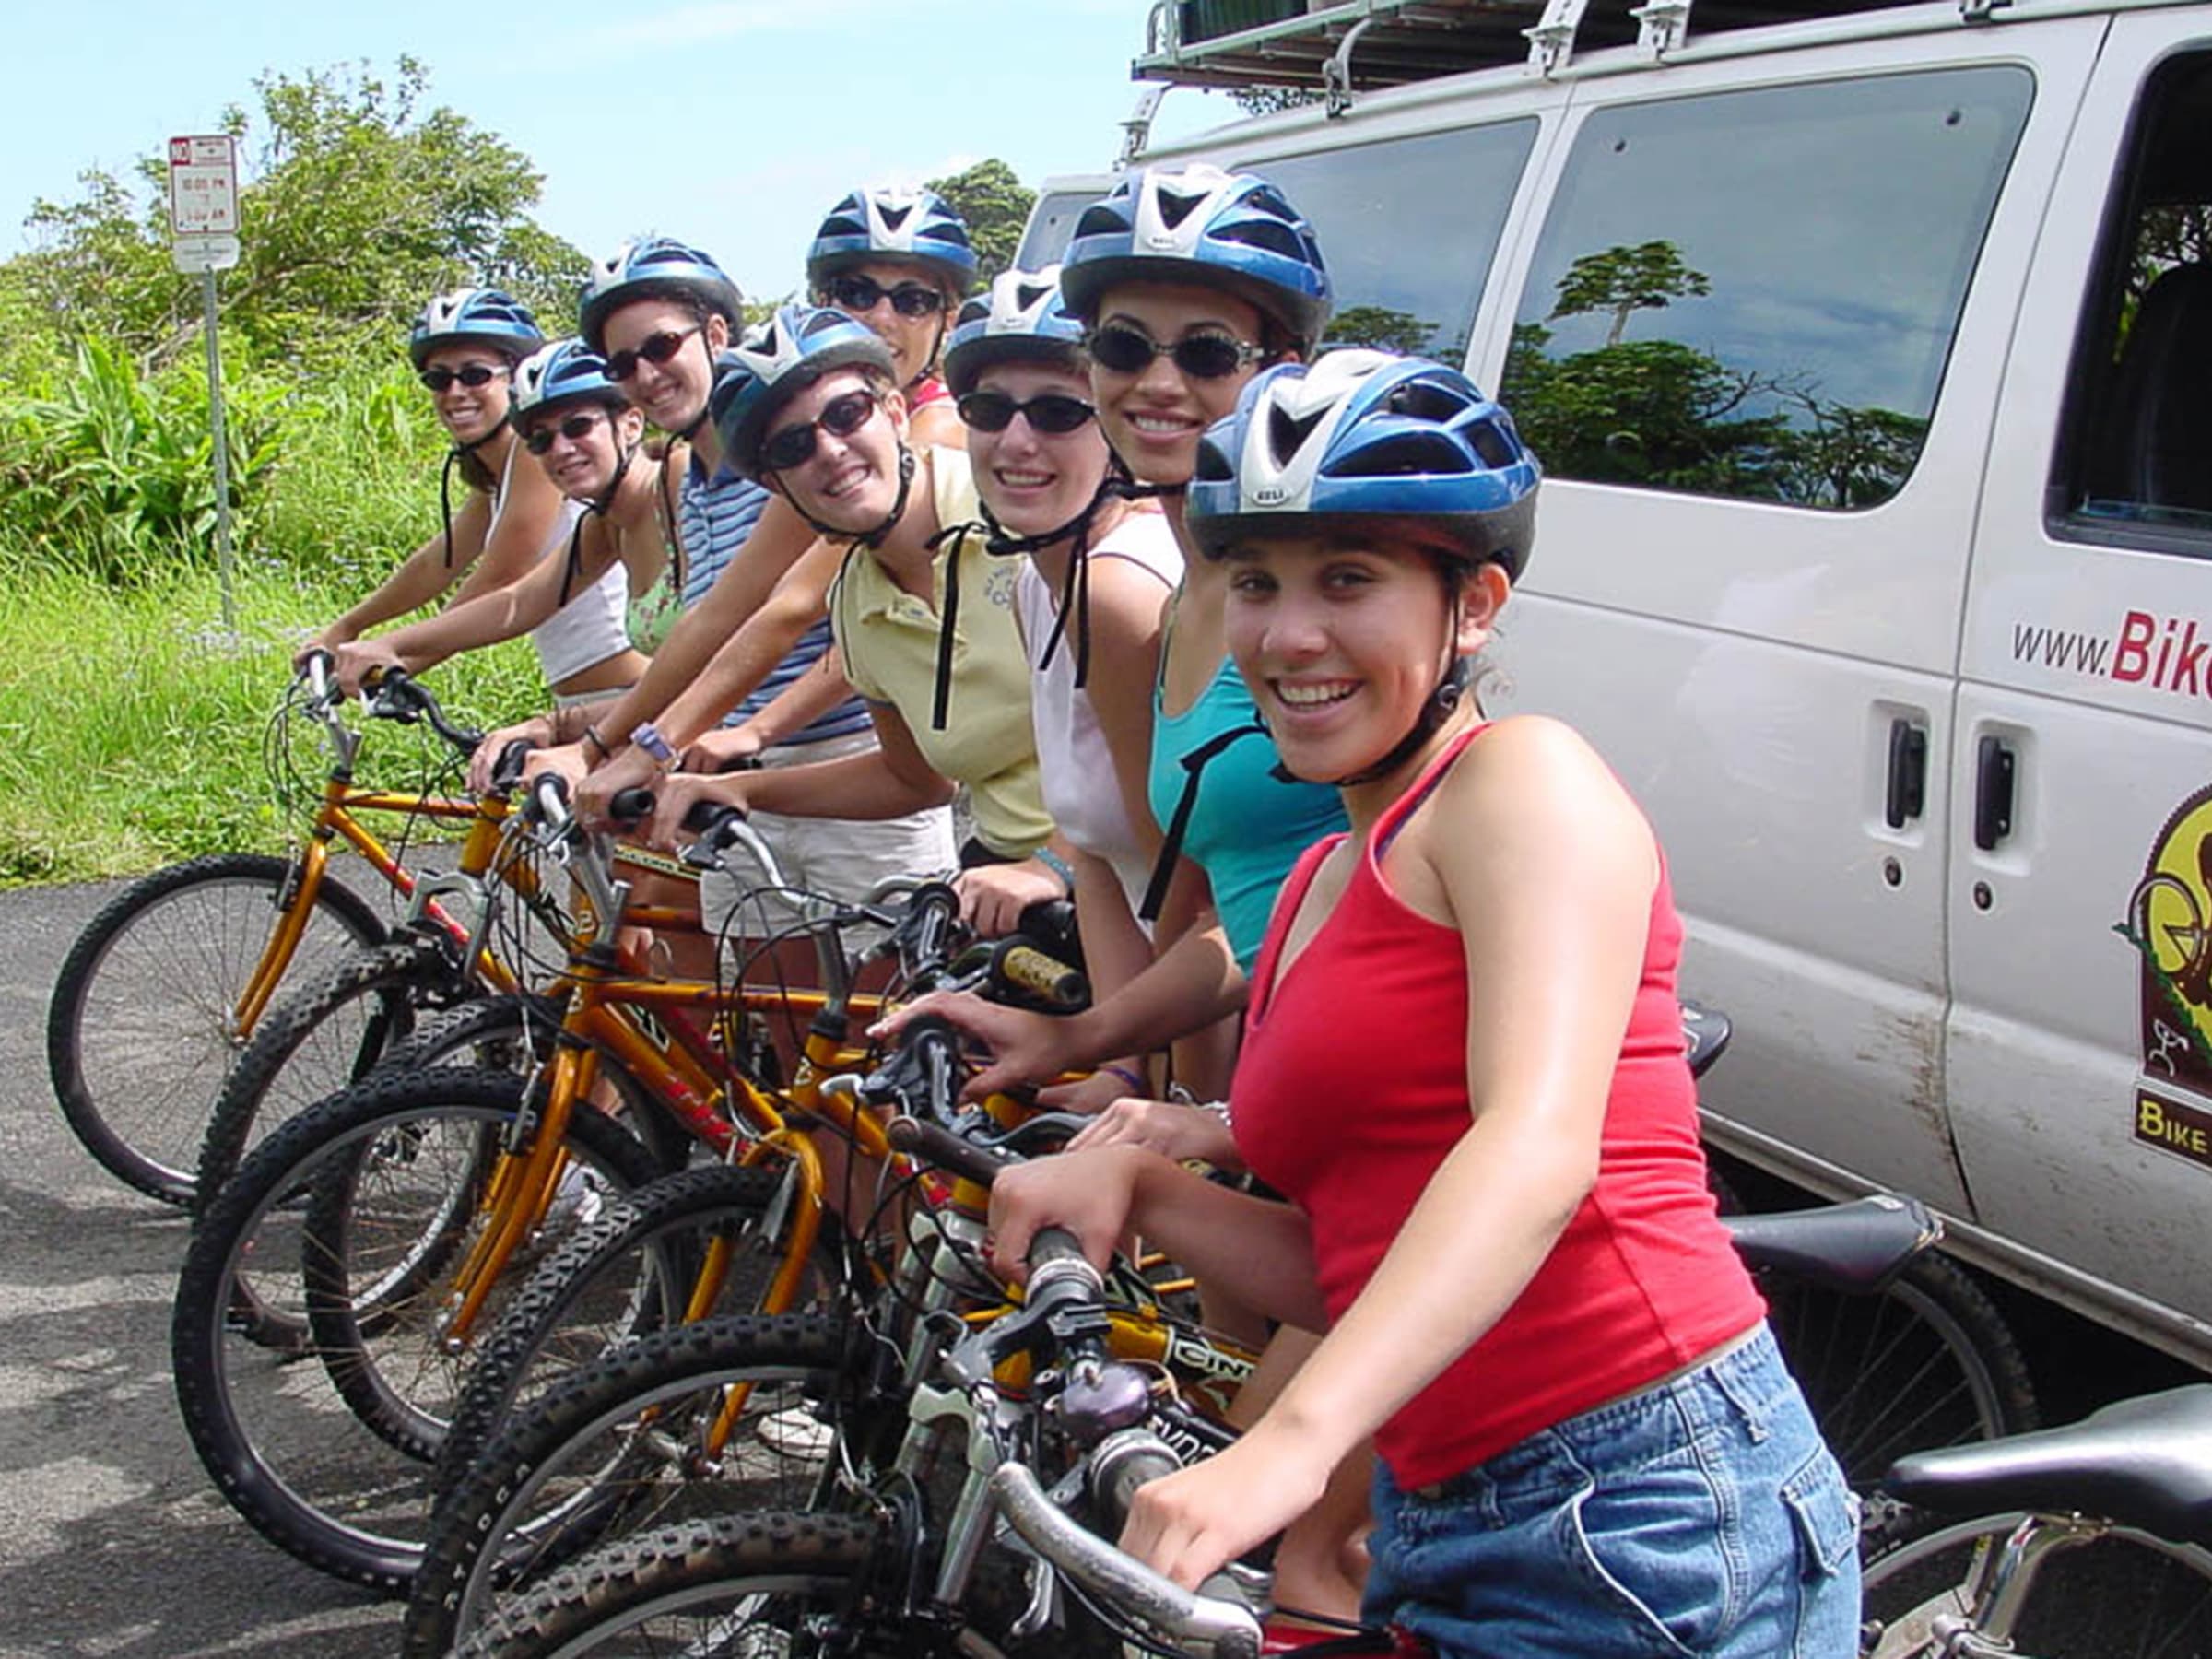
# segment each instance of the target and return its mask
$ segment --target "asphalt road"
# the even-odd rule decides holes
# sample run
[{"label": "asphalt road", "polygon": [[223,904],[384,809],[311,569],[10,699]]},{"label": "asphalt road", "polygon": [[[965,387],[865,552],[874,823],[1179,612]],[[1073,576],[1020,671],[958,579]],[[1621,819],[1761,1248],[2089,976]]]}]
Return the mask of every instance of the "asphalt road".
[{"label": "asphalt road", "polygon": [[17,963],[0,985],[0,1656],[73,1654],[194,1659],[206,1655],[312,1653],[316,1659],[381,1659],[394,1650],[398,1608],[321,1575],[264,1542],[217,1495],[185,1436],[172,1398],[168,1362],[169,1310],[188,1228],[182,1217],[123,1188],[82,1153],[53,1108],[44,1056],[44,1007],[60,959],[109,887],[0,892],[0,931]]}]

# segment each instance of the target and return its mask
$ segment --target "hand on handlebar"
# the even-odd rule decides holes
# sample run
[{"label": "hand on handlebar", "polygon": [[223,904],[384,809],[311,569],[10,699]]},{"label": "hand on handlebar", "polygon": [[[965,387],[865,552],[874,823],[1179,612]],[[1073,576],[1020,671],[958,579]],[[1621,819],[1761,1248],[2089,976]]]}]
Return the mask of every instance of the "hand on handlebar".
[{"label": "hand on handlebar", "polygon": [[654,808],[643,826],[648,844],[665,851],[673,851],[695,833],[687,827],[687,819],[698,805],[735,806],[743,810],[747,806],[742,780],[735,776],[709,776],[678,771],[659,775],[653,786]]},{"label": "hand on handlebar", "polygon": [[1277,1534],[1319,1501],[1338,1455],[1349,1449],[1325,1435],[1295,1433],[1265,1418],[1235,1443],[1211,1458],[1137,1488],[1118,1547],[1186,1589],[1197,1590],[1209,1576],[1264,1540]]},{"label": "hand on handlebar", "polygon": [[942,1018],[987,1047],[994,1059],[970,1079],[961,1098],[977,1101],[988,1094],[1053,1078],[1088,1057],[1072,1052],[1070,1034],[1074,1021],[1058,1017],[1036,1014],[988,1002],[969,993],[932,993],[896,1011],[869,1030],[872,1038],[893,1038],[915,1018],[929,1016]]},{"label": "hand on handlebar", "polygon": [[406,666],[401,654],[382,640],[342,643],[334,652],[336,680],[348,697],[360,697],[364,687],[388,669]]},{"label": "hand on handlebar", "polygon": [[488,794],[495,767],[510,745],[518,741],[527,742],[535,748],[543,748],[554,743],[555,734],[552,719],[540,715],[494,731],[488,734],[471,757],[468,769],[468,788],[476,794]]},{"label": "hand on handlebar", "polygon": [[586,774],[587,765],[582,746],[571,744],[540,748],[531,754],[524,771],[526,782],[547,774],[557,775],[565,781],[572,800],[574,790]]},{"label": "hand on handlebar", "polygon": [[1240,1169],[1243,1166],[1226,1122],[1214,1112],[1172,1102],[1124,1096],[1104,1110],[1067,1145],[1069,1151],[1114,1146],[1130,1146],[1150,1150],[1177,1162],[1197,1160],[1220,1168]]},{"label": "hand on handlebar", "polygon": [[712,773],[734,769],[757,757],[765,745],[749,724],[734,727],[718,727],[700,736],[683,753],[682,765],[685,770],[703,773]]},{"label": "hand on handlebar", "polygon": [[334,623],[324,628],[312,632],[302,639],[292,653],[291,665],[297,671],[303,669],[308,656],[317,652],[334,653],[352,641],[353,633]]},{"label": "hand on handlebar", "polygon": [[[617,795],[633,788],[657,789],[663,773],[649,754],[634,746],[620,748],[610,758],[601,759],[588,741],[582,745],[583,751],[597,762],[571,794],[578,816],[586,828],[597,831],[623,831],[630,826],[615,823],[609,807]],[[622,741],[603,730],[600,735],[610,742]]]},{"label": "hand on handlebar", "polygon": [[1060,900],[1067,895],[1058,877],[1034,859],[1011,864],[986,865],[962,871],[953,883],[961,899],[961,920],[983,938],[995,938],[1018,930],[1023,913],[1030,905]]},{"label": "hand on handlebar", "polygon": [[1064,1154],[1024,1163],[1000,1172],[992,1186],[987,1244],[994,1271],[1018,1282],[1026,1280],[1030,1245],[1040,1229],[1058,1225],[1073,1234],[1092,1265],[1103,1270],[1124,1232],[1135,1196],[1137,1154],[1126,1147],[1112,1147],[1084,1155]]}]

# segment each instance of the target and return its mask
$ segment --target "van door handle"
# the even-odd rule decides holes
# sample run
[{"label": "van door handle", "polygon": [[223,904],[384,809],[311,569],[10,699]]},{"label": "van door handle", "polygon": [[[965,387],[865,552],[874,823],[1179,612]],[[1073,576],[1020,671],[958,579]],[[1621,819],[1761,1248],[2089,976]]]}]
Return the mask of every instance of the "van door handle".
[{"label": "van door handle", "polygon": [[1924,809],[1927,750],[1927,732],[1902,717],[1893,720],[1889,731],[1885,819],[1891,830],[1901,829],[1908,821],[1921,817]]},{"label": "van door handle", "polygon": [[1976,848],[1986,853],[1994,849],[2013,830],[2017,762],[2015,750],[1998,736],[1985,735],[1979,740],[1973,836]]}]

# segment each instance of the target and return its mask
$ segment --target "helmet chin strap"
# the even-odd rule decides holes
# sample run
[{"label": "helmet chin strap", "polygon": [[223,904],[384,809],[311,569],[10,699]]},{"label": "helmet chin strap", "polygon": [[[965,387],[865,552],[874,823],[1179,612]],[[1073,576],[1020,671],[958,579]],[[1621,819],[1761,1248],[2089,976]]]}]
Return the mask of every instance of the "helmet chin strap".
[{"label": "helmet chin strap", "polygon": [[873,530],[858,534],[848,527],[832,524],[808,512],[787,488],[783,493],[786,500],[808,525],[825,537],[872,549],[879,548],[905,514],[917,465],[915,453],[901,440],[899,444],[897,496],[888,513]]},{"label": "helmet chin strap", "polygon": [[625,447],[607,487],[601,496],[584,500],[585,512],[577,518],[569,542],[558,606],[564,607],[570,601],[582,562],[581,542],[586,520],[592,516],[605,516],[611,509],[618,496],[624,480],[640,449],[640,444],[632,443]]},{"label": "helmet chin strap", "polygon": [[[1387,754],[1367,768],[1333,781],[1332,786],[1341,789],[1364,784],[1393,773],[1418,752],[1448,722],[1465,695],[1470,677],[1468,659],[1456,655],[1424,704],[1413,726]],[[1277,776],[1292,781],[1277,762]]]},{"label": "helmet chin strap", "polygon": [[956,545],[947,564],[932,717],[933,730],[944,730],[947,719],[959,594],[959,567],[969,536],[981,530],[985,535],[985,553],[999,557],[1021,557],[1073,537],[1069,567],[1053,625],[1037,665],[1040,671],[1048,666],[1066,629],[1071,607],[1077,615],[1076,687],[1086,685],[1088,666],[1088,547],[1090,526],[1100,506],[1110,498],[1111,480],[1103,480],[1089,500],[1075,516],[1049,531],[1027,536],[1010,536],[987,505],[979,501],[981,519],[944,527],[927,540],[932,555],[948,540]]},{"label": "helmet chin strap", "polygon": [[443,565],[450,570],[453,561],[453,513],[450,496],[450,480],[453,471],[463,459],[474,455],[476,451],[497,437],[505,425],[503,420],[477,440],[450,447],[441,468],[440,486],[440,495],[443,537]]}]

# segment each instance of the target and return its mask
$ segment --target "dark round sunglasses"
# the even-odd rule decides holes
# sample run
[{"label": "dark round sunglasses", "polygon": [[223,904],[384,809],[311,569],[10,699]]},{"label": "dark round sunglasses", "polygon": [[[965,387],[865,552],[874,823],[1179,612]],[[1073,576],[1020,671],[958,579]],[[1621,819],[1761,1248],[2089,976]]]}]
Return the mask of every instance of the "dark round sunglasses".
[{"label": "dark round sunglasses", "polygon": [[579,411],[569,415],[556,425],[550,423],[533,426],[523,437],[524,446],[530,454],[542,456],[549,451],[557,435],[573,441],[582,441],[601,421],[610,418],[603,412],[588,412]]},{"label": "dark round sunglasses", "polygon": [[1096,410],[1090,404],[1069,394],[1044,393],[1022,403],[999,391],[972,391],[957,399],[956,406],[963,424],[975,430],[995,434],[1006,430],[1017,415],[1026,418],[1034,432],[1060,436],[1076,431],[1095,418]]},{"label": "dark round sunglasses", "polygon": [[770,471],[785,471],[803,465],[816,453],[818,429],[840,440],[851,437],[868,422],[879,406],[875,393],[857,389],[831,399],[813,420],[795,423],[778,429],[764,441],[759,452],[759,465]]},{"label": "dark round sunglasses", "polygon": [[469,389],[480,388],[493,380],[510,374],[512,371],[478,363],[469,363],[457,371],[441,366],[422,370],[418,376],[419,382],[435,394],[443,394],[456,382]]},{"label": "dark round sunglasses", "polygon": [[688,338],[702,332],[700,324],[678,331],[663,331],[652,335],[637,347],[614,353],[606,359],[606,375],[617,383],[626,382],[634,376],[641,360],[658,366],[668,362]]},{"label": "dark round sunglasses", "polygon": [[854,314],[865,313],[888,296],[897,314],[915,320],[944,310],[946,299],[940,290],[918,282],[902,281],[887,289],[864,273],[847,273],[830,279],[827,290],[834,305]]},{"label": "dark round sunglasses", "polygon": [[1243,342],[1226,333],[1202,332],[1186,335],[1169,345],[1161,345],[1136,328],[1111,324],[1093,330],[1085,342],[1093,362],[1113,373],[1135,374],[1146,371],[1159,355],[1167,354],[1181,371],[1192,378],[1208,380],[1225,378],[1265,355],[1264,347]]}]

